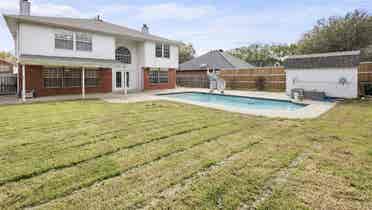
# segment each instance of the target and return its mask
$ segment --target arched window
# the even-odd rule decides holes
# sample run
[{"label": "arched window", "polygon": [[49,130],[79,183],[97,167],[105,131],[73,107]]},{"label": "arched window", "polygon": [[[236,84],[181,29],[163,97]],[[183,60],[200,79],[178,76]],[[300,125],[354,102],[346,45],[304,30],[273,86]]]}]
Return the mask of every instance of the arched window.
[{"label": "arched window", "polygon": [[131,54],[129,50],[127,48],[123,47],[119,47],[118,49],[117,47],[115,54],[115,58],[116,60],[126,64],[131,64]]}]

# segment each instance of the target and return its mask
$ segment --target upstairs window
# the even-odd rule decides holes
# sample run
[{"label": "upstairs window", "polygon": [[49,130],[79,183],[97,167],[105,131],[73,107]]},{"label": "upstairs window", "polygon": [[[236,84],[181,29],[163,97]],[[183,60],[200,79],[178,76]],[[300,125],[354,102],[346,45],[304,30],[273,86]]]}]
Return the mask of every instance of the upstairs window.
[{"label": "upstairs window", "polygon": [[168,44],[164,44],[164,57],[166,58],[170,58],[170,46]]},{"label": "upstairs window", "polygon": [[155,51],[156,57],[161,58],[163,55],[163,45],[158,43],[157,42],[155,49],[156,47]]},{"label": "upstairs window", "polygon": [[55,34],[55,48],[58,49],[62,49],[73,50],[74,46],[74,37],[73,32],[66,31],[62,31]]},{"label": "upstairs window", "polygon": [[81,51],[92,51],[92,36],[90,34],[86,33],[76,33],[76,50]]},{"label": "upstairs window", "polygon": [[170,58],[170,46],[169,44],[165,44],[157,43],[155,49],[155,54],[157,58]]},{"label": "upstairs window", "polygon": [[116,49],[115,56],[116,60],[126,64],[131,64],[131,54],[130,52],[127,48],[123,47],[118,47],[120,48]]}]

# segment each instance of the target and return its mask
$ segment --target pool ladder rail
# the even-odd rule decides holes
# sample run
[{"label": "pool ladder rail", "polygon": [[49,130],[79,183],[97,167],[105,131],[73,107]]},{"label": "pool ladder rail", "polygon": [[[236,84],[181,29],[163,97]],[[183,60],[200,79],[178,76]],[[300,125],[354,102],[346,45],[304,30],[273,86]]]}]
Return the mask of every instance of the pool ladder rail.
[{"label": "pool ladder rail", "polygon": [[218,77],[217,73],[213,72],[214,73],[208,73],[208,78],[210,82],[210,93],[212,93],[216,90],[220,92],[221,94],[225,94],[224,93],[226,87],[226,83],[223,79]]}]

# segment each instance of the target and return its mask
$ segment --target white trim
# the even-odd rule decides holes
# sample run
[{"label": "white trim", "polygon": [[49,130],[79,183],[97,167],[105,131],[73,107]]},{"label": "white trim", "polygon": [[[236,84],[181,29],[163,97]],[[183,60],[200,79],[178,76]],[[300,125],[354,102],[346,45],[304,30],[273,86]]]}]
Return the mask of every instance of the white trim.
[{"label": "white trim", "polygon": [[296,59],[307,58],[324,57],[341,56],[347,56],[356,55],[360,55],[360,51],[346,51],[342,52],[338,52],[322,53],[312,54],[298,55],[294,55],[285,57],[285,59]]},{"label": "white trim", "polygon": [[82,71],[82,98],[85,99],[85,69],[83,66]]},{"label": "white trim", "polygon": [[26,101],[26,86],[25,71],[25,66],[23,63],[22,68],[22,101]]}]

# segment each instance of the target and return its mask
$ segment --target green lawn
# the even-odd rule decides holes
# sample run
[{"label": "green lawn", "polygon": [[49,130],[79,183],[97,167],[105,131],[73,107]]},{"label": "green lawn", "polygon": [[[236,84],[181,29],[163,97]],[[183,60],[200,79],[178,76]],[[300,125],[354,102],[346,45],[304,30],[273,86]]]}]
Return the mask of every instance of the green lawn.
[{"label": "green lawn", "polygon": [[44,103],[28,105],[0,106],[0,209],[34,208],[39,209],[138,209],[247,209],[254,207],[261,209],[372,209],[372,102],[345,102],[320,118],[313,120],[291,120],[246,116],[182,104],[161,101],[130,104],[111,104],[100,101],[71,101],[56,103]]}]

